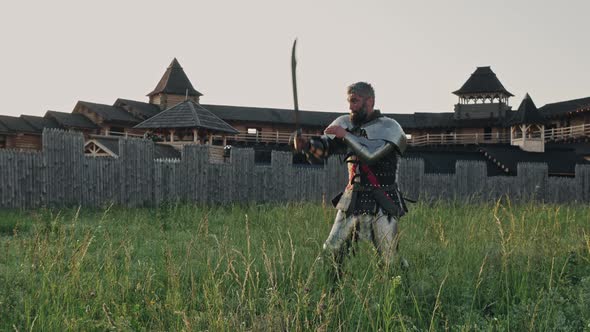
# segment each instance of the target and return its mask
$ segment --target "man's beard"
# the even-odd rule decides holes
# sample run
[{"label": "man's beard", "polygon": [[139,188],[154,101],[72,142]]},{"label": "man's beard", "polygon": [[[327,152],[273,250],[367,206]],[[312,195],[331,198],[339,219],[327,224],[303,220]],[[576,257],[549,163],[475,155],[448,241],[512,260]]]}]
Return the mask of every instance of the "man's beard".
[{"label": "man's beard", "polygon": [[366,121],[367,117],[367,110],[366,105],[364,105],[356,112],[350,112],[350,119],[352,123],[354,126],[358,126],[362,124]]}]

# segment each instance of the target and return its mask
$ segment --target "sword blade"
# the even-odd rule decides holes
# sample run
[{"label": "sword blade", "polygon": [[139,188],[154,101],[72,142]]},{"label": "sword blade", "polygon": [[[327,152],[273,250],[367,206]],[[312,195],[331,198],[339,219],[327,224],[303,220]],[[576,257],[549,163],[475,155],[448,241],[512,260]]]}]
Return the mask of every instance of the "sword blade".
[{"label": "sword blade", "polygon": [[297,39],[295,39],[292,47],[291,62],[292,83],[293,91],[294,103],[295,125],[295,129],[297,132],[300,130],[299,123],[299,112],[298,99],[297,88],[296,69],[297,63],[295,54],[296,50]]}]

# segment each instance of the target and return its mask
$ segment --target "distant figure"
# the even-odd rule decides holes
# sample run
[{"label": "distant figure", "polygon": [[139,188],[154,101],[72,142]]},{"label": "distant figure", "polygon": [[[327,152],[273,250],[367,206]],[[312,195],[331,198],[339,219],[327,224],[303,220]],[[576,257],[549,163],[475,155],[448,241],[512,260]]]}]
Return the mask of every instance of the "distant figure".
[{"label": "distant figure", "polygon": [[408,211],[397,185],[397,174],[400,157],[406,147],[406,137],[400,125],[393,119],[383,116],[380,111],[374,109],[375,95],[371,84],[360,82],[348,86],[347,92],[350,114],[339,117],[324,130],[324,135],[308,139],[296,135],[293,141],[294,149],[305,154],[310,162],[318,162],[332,154],[345,154],[348,165],[349,180],[345,190],[334,198],[332,202],[338,211],[331,231],[323,246],[324,250],[330,254],[334,264],[329,272],[336,282],[341,279],[343,262],[353,242],[359,239],[371,240],[380,255],[384,266],[389,267],[397,251],[398,241],[398,219]]}]

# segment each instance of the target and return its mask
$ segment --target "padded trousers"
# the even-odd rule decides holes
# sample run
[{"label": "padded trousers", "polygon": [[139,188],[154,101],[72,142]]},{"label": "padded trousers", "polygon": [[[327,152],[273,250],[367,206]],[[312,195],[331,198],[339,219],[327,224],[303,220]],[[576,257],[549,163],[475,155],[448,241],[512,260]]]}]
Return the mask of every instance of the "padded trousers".
[{"label": "padded trousers", "polygon": [[349,249],[346,247],[357,238],[354,237],[358,236],[358,240],[367,240],[372,242],[385,265],[390,265],[397,251],[398,241],[398,228],[396,219],[385,214],[380,210],[375,214],[368,214],[345,216],[347,215],[339,209],[329,235],[323,246],[324,250],[330,252],[339,264],[344,257],[343,252]]}]

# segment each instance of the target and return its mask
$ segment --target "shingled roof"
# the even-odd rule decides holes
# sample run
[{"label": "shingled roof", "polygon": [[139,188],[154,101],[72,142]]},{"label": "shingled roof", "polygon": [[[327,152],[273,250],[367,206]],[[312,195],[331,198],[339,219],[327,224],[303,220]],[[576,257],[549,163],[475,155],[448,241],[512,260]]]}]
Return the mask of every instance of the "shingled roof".
[{"label": "shingled roof", "polygon": [[500,118],[470,119],[454,119],[454,112],[443,112],[439,113],[423,112],[419,112],[411,114],[398,114],[400,113],[382,114],[397,121],[403,129],[430,129],[437,128],[441,129],[464,128],[476,128],[505,126],[504,120]]},{"label": "shingled roof", "polygon": [[[255,107],[216,105],[204,104],[203,107],[207,109],[220,118],[227,121],[247,121],[280,124],[295,124],[294,110],[290,109],[265,108]],[[318,111],[305,111],[301,110],[299,113],[299,120],[301,125],[306,126],[318,126],[325,127],[338,117],[347,113],[320,112]]]},{"label": "shingled roof", "polygon": [[452,93],[459,96],[467,94],[492,93],[501,93],[505,94],[509,96],[514,96],[506,90],[490,67],[486,66],[487,67],[478,67],[475,71],[459,90]]},{"label": "shingled roof", "polygon": [[138,101],[119,98],[115,101],[114,106],[123,108],[127,106],[131,108],[144,120],[149,118],[159,113],[162,110],[156,105],[152,104]]},{"label": "shingled roof", "polygon": [[9,129],[6,127],[0,122],[0,133],[10,133]]},{"label": "shingled roof", "polygon": [[89,102],[83,101],[79,101],[74,108],[74,112],[81,107],[86,107],[90,111],[95,113],[101,117],[104,121],[116,123],[127,124],[132,125],[137,124],[142,121],[120,107],[103,104]]},{"label": "shingled roof", "polygon": [[395,120],[399,123],[402,128],[415,128],[416,126],[415,114],[387,114],[381,113],[385,116],[391,118]]},{"label": "shingled roof", "polygon": [[528,124],[544,124],[545,120],[541,115],[529,94],[527,93],[521,103],[517,111],[512,113],[510,118],[507,122],[507,125]]},{"label": "shingled roof", "polygon": [[452,128],[456,126],[456,122],[454,118],[454,113],[445,112],[447,113],[419,113],[409,114],[413,116],[414,120],[411,126],[402,126],[402,128]]},{"label": "shingled roof", "polygon": [[30,125],[24,120],[22,118],[2,115],[0,115],[0,122],[8,133],[38,133],[38,131]]},{"label": "shingled roof", "polygon": [[159,113],[151,118],[144,121],[135,127],[144,129],[175,128],[200,128],[215,131],[236,134],[239,132],[217,116],[197,103],[191,100],[187,100]]},{"label": "shingled roof", "polygon": [[54,111],[47,111],[44,117],[54,119],[58,124],[64,128],[69,128],[92,129],[100,129],[100,127],[95,124],[85,116],[83,114],[75,113],[69,113]]},{"label": "shingled roof", "polygon": [[[385,116],[395,120],[405,129],[440,128],[481,127],[502,125],[501,120],[495,119],[468,119],[458,120],[454,119],[454,113],[450,112],[443,113],[416,113],[412,114],[396,113],[381,113]],[[203,106],[222,119],[226,121],[246,121],[290,125],[294,125],[294,111],[290,109],[262,108],[256,107],[233,106],[204,104]],[[301,125],[311,127],[319,127],[323,128],[327,126],[338,117],[350,113],[344,113],[313,111],[300,111],[299,120]]]},{"label": "shingled roof", "polygon": [[590,97],[586,97],[584,98],[576,99],[558,102],[552,103],[547,104],[539,108],[540,113],[545,117],[549,117],[561,115],[578,111],[590,111]]},{"label": "shingled roof", "polygon": [[38,132],[42,132],[44,128],[62,128],[54,119],[35,116],[27,115],[21,115],[20,118],[24,120],[26,122]]},{"label": "shingled roof", "polygon": [[175,57],[154,90],[146,96],[150,96],[161,93],[181,95],[187,94],[191,96],[202,96],[202,94],[194,88],[184,71]]}]

